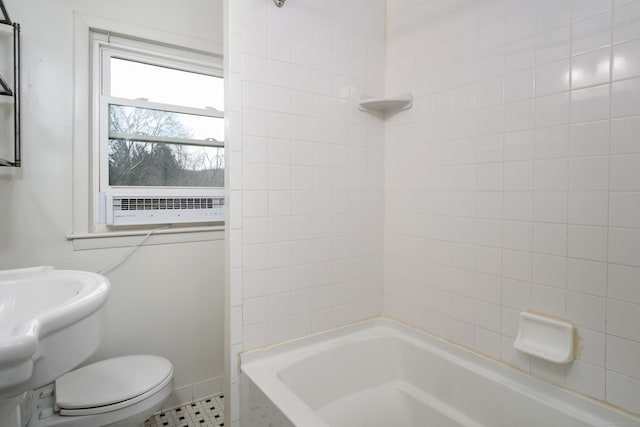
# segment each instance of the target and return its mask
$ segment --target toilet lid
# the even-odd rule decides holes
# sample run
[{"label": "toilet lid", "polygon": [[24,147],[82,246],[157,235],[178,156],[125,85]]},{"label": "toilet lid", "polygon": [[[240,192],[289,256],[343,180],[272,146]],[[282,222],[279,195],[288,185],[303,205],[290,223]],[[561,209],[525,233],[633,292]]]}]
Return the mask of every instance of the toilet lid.
[{"label": "toilet lid", "polygon": [[100,407],[134,399],[165,384],[172,378],[173,368],[170,362],[162,357],[147,355],[133,355],[104,360],[70,372],[57,379],[55,385],[57,406],[63,409],[73,410]]}]

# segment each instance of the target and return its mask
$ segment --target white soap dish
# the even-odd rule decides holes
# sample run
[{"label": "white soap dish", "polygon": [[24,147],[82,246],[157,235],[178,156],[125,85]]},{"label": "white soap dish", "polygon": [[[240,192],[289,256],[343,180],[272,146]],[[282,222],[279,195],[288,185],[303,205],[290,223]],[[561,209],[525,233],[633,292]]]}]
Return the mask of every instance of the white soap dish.
[{"label": "white soap dish", "polygon": [[538,314],[530,312],[520,312],[518,334],[514,344],[514,348],[530,355],[559,364],[565,364],[574,361],[574,327],[571,322],[550,317],[543,314]]}]

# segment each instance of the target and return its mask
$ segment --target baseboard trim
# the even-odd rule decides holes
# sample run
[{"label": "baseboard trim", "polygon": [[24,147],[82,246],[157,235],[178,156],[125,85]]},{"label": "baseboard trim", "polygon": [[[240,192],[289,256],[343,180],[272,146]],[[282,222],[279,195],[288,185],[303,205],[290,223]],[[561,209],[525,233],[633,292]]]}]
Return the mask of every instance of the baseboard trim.
[{"label": "baseboard trim", "polygon": [[217,394],[222,393],[224,388],[224,376],[218,376],[195,383],[182,386],[174,389],[169,397],[162,406],[161,411],[164,411],[179,407],[191,402],[201,400],[204,398]]}]

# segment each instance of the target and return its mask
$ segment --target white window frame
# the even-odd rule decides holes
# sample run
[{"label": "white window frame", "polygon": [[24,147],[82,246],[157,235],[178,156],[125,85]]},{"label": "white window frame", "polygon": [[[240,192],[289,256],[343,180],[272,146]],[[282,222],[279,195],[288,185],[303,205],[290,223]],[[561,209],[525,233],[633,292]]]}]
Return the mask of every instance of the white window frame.
[{"label": "white window frame", "polygon": [[[111,96],[110,59],[115,58],[191,72],[223,78],[222,65],[215,61],[213,57],[194,52],[131,39],[92,30],[93,79],[92,83],[93,101],[94,119],[92,142],[93,147],[97,147],[98,155],[94,155],[94,167],[98,172],[96,179],[99,188],[94,188],[94,223],[96,229],[108,230],[112,227],[103,224],[104,218],[101,214],[102,208],[99,193],[116,192],[121,195],[136,196],[142,194],[153,196],[205,196],[210,188],[196,187],[146,187],[113,186],[109,184],[109,104],[115,104],[125,106],[138,107],[224,119],[224,112],[213,109],[197,108],[128,99]],[[201,141],[187,141],[197,145],[219,147],[224,147],[224,141],[204,145]],[[168,141],[169,142],[186,143],[183,141]],[[146,140],[152,138],[140,138]]]},{"label": "white window frame", "polygon": [[[181,59],[188,58],[195,66],[200,65],[207,70],[206,74],[223,77],[222,44],[215,42],[174,33],[161,31],[104,18],[74,12],[74,83],[73,104],[74,108],[73,167],[73,217],[70,231],[67,238],[73,242],[74,249],[79,250],[114,247],[124,247],[137,240],[138,236],[146,234],[149,230],[142,227],[125,230],[113,230],[99,223],[99,202],[98,195],[100,187],[98,149],[94,139],[93,129],[98,122],[98,102],[93,92],[93,82],[97,82],[99,72],[94,65],[96,52],[93,45],[92,32],[106,34],[112,43],[121,42],[121,34],[127,34],[126,40],[130,42],[129,49],[133,51],[146,44],[141,40],[154,40],[157,44],[160,54],[170,60],[173,53],[178,52]],[[147,244],[196,241],[215,240],[223,238],[224,225],[201,224],[178,226],[156,232]]]}]

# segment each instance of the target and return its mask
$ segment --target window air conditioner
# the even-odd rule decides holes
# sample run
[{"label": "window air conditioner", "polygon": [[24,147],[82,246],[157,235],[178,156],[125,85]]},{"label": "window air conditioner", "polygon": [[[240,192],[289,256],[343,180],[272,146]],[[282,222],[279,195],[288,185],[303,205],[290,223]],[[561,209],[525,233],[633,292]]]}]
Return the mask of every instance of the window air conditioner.
[{"label": "window air conditioner", "polygon": [[101,203],[105,208],[100,210],[105,214],[102,220],[108,225],[118,226],[123,225],[136,225],[182,223],[211,222],[217,222],[224,221],[224,189],[200,191],[189,194],[181,193],[173,195],[169,194],[138,194],[110,192],[102,193]]}]

